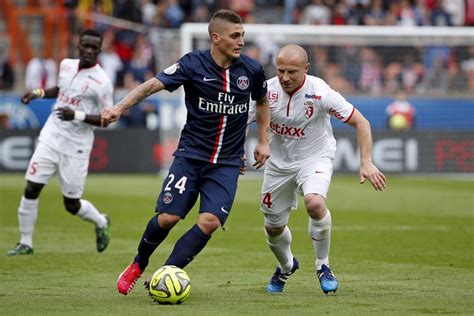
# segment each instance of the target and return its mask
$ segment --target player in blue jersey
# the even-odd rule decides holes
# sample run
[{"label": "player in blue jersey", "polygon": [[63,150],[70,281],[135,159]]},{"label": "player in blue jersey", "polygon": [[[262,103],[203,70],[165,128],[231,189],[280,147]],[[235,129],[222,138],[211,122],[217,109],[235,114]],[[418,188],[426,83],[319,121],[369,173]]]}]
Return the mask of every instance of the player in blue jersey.
[{"label": "player in blue jersey", "polygon": [[150,256],[177,223],[186,216],[200,196],[200,213],[196,224],[177,241],[172,252],[164,265],[173,265],[183,268],[204,248],[214,231],[224,224],[231,210],[237,187],[237,182],[240,171],[244,164],[244,145],[250,98],[257,101],[257,120],[259,140],[254,151],[255,167],[260,168],[269,157],[269,110],[266,96],[267,90],[264,71],[258,62],[242,54],[244,31],[240,17],[230,10],[220,10],[213,15],[208,26],[211,43],[211,50],[191,52],[156,76],[134,89],[114,107],[108,107],[102,111],[102,121],[103,127],[119,119],[122,113],[148,96],[163,89],[171,92],[183,85],[186,97],[187,118],[174,159],[157,201],[156,210],[157,214],[151,218],[138,245],[138,253],[131,264],[123,271],[118,280],[117,287],[120,293],[126,295],[132,290],[135,283],[142,274],[148,264]]}]

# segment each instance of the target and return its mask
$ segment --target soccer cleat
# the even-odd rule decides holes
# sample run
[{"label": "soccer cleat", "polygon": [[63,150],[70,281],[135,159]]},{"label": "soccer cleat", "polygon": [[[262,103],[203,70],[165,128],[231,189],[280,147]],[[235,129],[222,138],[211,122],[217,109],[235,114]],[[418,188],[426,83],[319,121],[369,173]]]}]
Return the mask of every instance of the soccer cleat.
[{"label": "soccer cleat", "polygon": [[338,283],[336,278],[329,267],[328,266],[323,264],[320,270],[317,270],[317,275],[320,282],[321,287],[322,291],[326,294],[328,294],[328,292],[333,292],[335,293],[338,287]]},{"label": "soccer cleat", "polygon": [[293,266],[291,270],[290,271],[285,273],[281,273],[281,268],[277,267],[268,285],[267,286],[267,292],[271,293],[282,292],[289,276],[293,274],[299,267],[299,264],[296,258],[293,258]]},{"label": "soccer cleat", "polygon": [[117,282],[117,288],[120,293],[124,295],[126,295],[130,292],[131,292],[136,282],[141,276],[142,272],[137,262],[132,262],[120,275]]},{"label": "soccer cleat", "polygon": [[105,214],[104,215],[106,219],[106,224],[105,226],[101,228],[97,227],[95,228],[96,238],[96,247],[98,252],[100,252],[104,251],[107,247],[109,243],[110,239],[109,233],[110,221],[109,217]]},{"label": "soccer cleat", "polygon": [[7,255],[11,256],[20,255],[29,255],[34,254],[33,248],[27,245],[19,243],[17,243],[15,247],[7,252]]}]

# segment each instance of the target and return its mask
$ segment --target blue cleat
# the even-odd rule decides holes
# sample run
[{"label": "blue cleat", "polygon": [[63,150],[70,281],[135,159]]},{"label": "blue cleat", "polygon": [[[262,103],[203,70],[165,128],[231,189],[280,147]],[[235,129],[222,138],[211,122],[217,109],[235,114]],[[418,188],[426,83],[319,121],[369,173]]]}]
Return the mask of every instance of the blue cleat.
[{"label": "blue cleat", "polygon": [[336,278],[329,267],[328,266],[323,264],[320,270],[317,270],[317,275],[320,282],[321,287],[322,291],[326,294],[328,294],[328,292],[333,292],[335,293],[338,287],[338,283]]},{"label": "blue cleat", "polygon": [[277,267],[274,274],[271,279],[268,285],[267,286],[267,292],[271,293],[282,292],[287,281],[289,276],[293,274],[299,267],[299,264],[295,257],[294,259],[293,257],[293,266],[291,270],[289,272],[285,273],[281,273],[281,271],[280,267]]}]

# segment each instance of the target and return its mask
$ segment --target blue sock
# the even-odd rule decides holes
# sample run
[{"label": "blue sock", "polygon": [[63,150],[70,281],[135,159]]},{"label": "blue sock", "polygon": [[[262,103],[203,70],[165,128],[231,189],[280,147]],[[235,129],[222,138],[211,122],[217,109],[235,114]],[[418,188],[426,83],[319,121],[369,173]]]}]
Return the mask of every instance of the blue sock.
[{"label": "blue sock", "polygon": [[177,241],[173,250],[166,262],[165,265],[174,265],[178,267],[183,268],[192,261],[197,254],[203,249],[211,237],[212,236],[206,235],[196,224],[189,230]]},{"label": "blue sock", "polygon": [[151,218],[144,232],[141,240],[138,247],[138,253],[133,261],[138,263],[142,272],[143,272],[149,263],[149,259],[155,250],[160,244],[167,236],[170,230],[161,228],[158,222],[158,215],[156,215]]}]

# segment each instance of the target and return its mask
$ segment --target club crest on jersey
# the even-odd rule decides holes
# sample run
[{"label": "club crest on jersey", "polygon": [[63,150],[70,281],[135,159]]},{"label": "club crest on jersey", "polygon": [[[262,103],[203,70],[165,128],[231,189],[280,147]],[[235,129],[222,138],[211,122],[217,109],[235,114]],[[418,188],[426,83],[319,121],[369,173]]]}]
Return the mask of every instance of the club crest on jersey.
[{"label": "club crest on jersey", "polygon": [[168,75],[171,75],[175,73],[178,68],[179,70],[179,65],[180,64],[176,63],[174,64],[173,64],[165,69],[163,72]]},{"label": "club crest on jersey", "polygon": [[173,196],[170,192],[166,192],[163,196],[163,202],[166,204],[170,204],[173,200]]},{"label": "club crest on jersey", "polygon": [[84,93],[88,90],[89,84],[87,81],[82,87],[82,93]]},{"label": "club crest on jersey", "polygon": [[239,89],[244,90],[248,88],[249,86],[249,79],[245,76],[240,76],[237,80],[237,84],[239,88]]},{"label": "club crest on jersey", "polygon": [[304,115],[307,119],[309,119],[313,116],[314,110],[314,105],[312,101],[307,100],[304,104],[305,108]]}]

